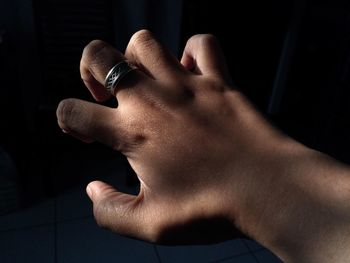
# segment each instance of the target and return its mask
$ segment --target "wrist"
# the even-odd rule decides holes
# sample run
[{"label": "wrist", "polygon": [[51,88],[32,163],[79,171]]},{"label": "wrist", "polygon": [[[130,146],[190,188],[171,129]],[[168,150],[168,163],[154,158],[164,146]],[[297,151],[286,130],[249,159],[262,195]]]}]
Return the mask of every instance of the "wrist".
[{"label": "wrist", "polygon": [[[330,247],[329,244],[350,244],[350,239],[346,240],[345,236],[350,236],[349,227],[350,227],[349,204],[350,172],[348,167],[319,152],[312,150],[287,138],[283,143],[279,143],[278,149],[267,154],[269,161],[265,161],[262,171],[252,174],[250,188],[246,190],[239,208],[236,212],[239,216],[235,218],[235,222],[242,231],[273,251],[285,261],[310,262],[329,262],[340,248],[340,246]],[[338,255],[344,255],[344,251]]]}]

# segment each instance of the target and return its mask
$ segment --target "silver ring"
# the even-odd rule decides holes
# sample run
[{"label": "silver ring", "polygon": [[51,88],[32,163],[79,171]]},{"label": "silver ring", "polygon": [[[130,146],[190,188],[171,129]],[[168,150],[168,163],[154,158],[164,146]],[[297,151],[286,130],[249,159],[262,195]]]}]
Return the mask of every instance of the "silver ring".
[{"label": "silver ring", "polygon": [[130,62],[126,60],[123,60],[111,68],[107,75],[105,79],[105,86],[108,91],[113,95],[115,95],[115,91],[116,87],[123,77],[133,70],[137,69],[137,67]]}]

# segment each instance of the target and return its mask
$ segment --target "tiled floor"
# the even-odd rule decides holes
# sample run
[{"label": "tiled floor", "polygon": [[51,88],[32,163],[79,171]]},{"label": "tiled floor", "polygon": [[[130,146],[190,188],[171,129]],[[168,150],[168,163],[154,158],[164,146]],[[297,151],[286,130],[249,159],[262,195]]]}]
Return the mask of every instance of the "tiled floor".
[{"label": "tiled floor", "polygon": [[114,262],[159,262],[153,245],[114,234],[109,231],[101,229],[98,227],[93,219],[83,219],[81,220],[63,222],[57,225],[57,250],[58,262],[84,262],[88,263],[99,262],[110,262],[111,260]]},{"label": "tiled floor", "polygon": [[157,247],[160,258],[162,262],[170,263],[183,262],[211,262],[216,261],[219,259],[227,258],[249,253],[248,249],[240,239],[236,239],[234,240],[225,242],[218,244],[213,245],[195,246],[185,246],[171,247],[159,246]]},{"label": "tiled floor", "polygon": [[54,225],[49,223],[48,225],[23,228],[19,228],[18,230],[4,231],[0,232],[0,262],[7,263],[13,262],[17,263],[22,262],[45,262],[49,263],[54,262],[55,254]]},{"label": "tiled floor", "polygon": [[6,216],[0,217],[0,263],[28,262],[47,263],[51,262],[55,263],[106,262],[113,260],[113,262],[163,262],[167,263],[180,262],[218,262],[257,263],[274,263],[280,261],[265,249],[251,241],[239,239],[228,241],[220,244],[205,246],[157,246],[117,235],[98,227],[92,217],[90,201],[85,196],[85,192],[79,187],[76,191],[72,191],[54,200],[49,200],[21,212]]},{"label": "tiled floor", "polygon": [[[268,251],[259,245],[252,241],[237,239],[214,245],[206,246],[158,246],[144,242],[120,236],[98,227],[93,219],[91,202],[87,197],[85,191],[86,181],[93,179],[87,173],[91,170],[94,175],[98,172],[90,167],[88,163],[96,163],[99,159],[94,157],[94,162],[90,160],[78,164],[81,172],[87,175],[85,181],[52,199],[44,201],[20,212],[0,217],[0,263],[30,262],[41,263],[65,263],[122,262],[161,262],[168,263],[179,262],[183,263],[190,262],[265,263],[281,262]],[[125,170],[120,164],[117,169],[104,164],[102,174],[112,171],[113,176],[102,178],[107,182],[112,183],[123,191],[135,192],[135,188],[128,188],[125,183]],[[70,168],[73,164],[69,163],[67,164]]]}]

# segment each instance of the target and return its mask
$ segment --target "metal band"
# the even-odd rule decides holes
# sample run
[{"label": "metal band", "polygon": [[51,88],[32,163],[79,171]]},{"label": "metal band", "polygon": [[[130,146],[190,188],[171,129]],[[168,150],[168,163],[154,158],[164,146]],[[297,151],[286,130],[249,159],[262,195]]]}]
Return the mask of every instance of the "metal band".
[{"label": "metal band", "polygon": [[133,64],[126,60],[124,60],[118,63],[113,67],[111,69],[108,73],[105,79],[105,86],[108,91],[113,95],[115,95],[115,91],[116,87],[123,77],[129,73],[130,72],[136,69],[137,67],[133,65]]}]

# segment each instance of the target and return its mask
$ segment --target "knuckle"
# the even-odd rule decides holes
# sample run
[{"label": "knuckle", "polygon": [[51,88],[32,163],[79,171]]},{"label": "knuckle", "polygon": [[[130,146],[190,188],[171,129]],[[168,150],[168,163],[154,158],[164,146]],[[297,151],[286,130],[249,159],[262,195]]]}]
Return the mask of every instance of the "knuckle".
[{"label": "knuckle", "polygon": [[212,45],[213,44],[217,44],[218,40],[217,39],[214,35],[210,34],[199,34],[201,35],[197,35],[198,39],[199,42],[204,44],[208,44]]},{"label": "knuckle", "polygon": [[202,34],[201,37],[203,40],[208,41],[217,41],[217,38],[212,34]]},{"label": "knuckle", "polygon": [[88,62],[89,63],[93,63],[96,59],[97,58],[99,53],[107,47],[108,45],[107,43],[101,40],[93,40],[84,48],[83,52],[82,59]]},{"label": "knuckle", "polygon": [[148,42],[153,39],[153,35],[152,34],[149,30],[144,29],[139,31],[138,31],[135,33],[133,35],[130,40],[130,44],[136,47],[148,46],[147,45]]},{"label": "knuckle", "polygon": [[128,117],[126,118],[118,118],[119,123],[118,128],[119,126],[118,132],[119,136],[116,136],[111,144],[115,150],[126,153],[131,151],[143,145],[147,140],[144,126],[137,120],[133,117]]}]

